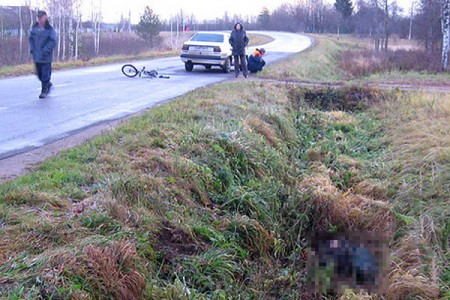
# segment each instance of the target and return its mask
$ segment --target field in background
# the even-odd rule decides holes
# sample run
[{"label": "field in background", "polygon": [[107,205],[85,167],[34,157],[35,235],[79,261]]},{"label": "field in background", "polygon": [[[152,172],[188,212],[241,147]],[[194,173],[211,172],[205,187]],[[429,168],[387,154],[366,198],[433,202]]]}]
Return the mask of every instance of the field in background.
[{"label": "field in background", "polygon": [[429,55],[416,45],[414,41],[395,39],[391,40],[389,51],[386,55],[378,55],[372,51],[372,42],[368,39],[362,39],[350,36],[342,36],[339,41],[335,35],[311,35],[315,40],[316,46],[307,50],[305,54],[300,54],[296,57],[292,57],[275,66],[268,66],[260,76],[266,78],[277,79],[281,78],[291,81],[318,82],[356,84],[405,84],[414,86],[433,85],[441,85],[446,86],[450,85],[450,72],[438,72],[440,63],[436,59],[436,55]]},{"label": "field in background", "polygon": [[[190,32],[180,33],[178,40],[178,48],[175,32],[171,40],[170,32],[161,32],[161,44],[154,49],[148,51],[148,46],[134,34],[122,35],[120,39],[114,34],[106,34],[102,40],[101,48],[102,50],[99,57],[85,57],[81,56],[79,60],[75,60],[63,62],[55,62],[53,66],[55,70],[68,69],[80,67],[102,65],[119,62],[125,62],[135,60],[142,60],[179,55],[180,50],[171,50],[173,45],[174,49],[181,49],[182,44],[192,36],[195,32]],[[0,78],[30,74],[34,73],[34,67],[31,62],[26,64],[13,66],[4,66],[0,67]],[[250,42],[250,46],[270,43],[273,39],[266,35],[249,33]]]}]

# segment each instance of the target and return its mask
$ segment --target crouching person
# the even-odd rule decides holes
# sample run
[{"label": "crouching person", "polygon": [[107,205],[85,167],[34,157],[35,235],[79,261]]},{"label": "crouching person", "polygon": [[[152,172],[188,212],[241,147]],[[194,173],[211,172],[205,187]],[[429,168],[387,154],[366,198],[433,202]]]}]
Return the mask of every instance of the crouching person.
[{"label": "crouching person", "polygon": [[262,71],[266,63],[262,58],[265,53],[266,52],[264,48],[260,48],[262,49],[256,49],[254,53],[249,57],[248,62],[248,70],[252,73],[257,73],[258,71]]}]

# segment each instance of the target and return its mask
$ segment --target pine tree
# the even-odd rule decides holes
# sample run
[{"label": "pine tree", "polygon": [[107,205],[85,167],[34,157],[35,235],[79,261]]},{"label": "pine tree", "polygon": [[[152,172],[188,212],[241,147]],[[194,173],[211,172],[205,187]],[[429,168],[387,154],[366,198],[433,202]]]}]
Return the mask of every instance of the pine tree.
[{"label": "pine tree", "polygon": [[353,11],[353,5],[351,0],[336,0],[336,1],[334,4],[335,9],[340,13],[343,18],[343,19],[347,19],[352,15]]},{"label": "pine tree", "polygon": [[150,45],[150,47],[154,47],[159,39],[159,35],[161,28],[161,23],[158,15],[154,13],[152,9],[148,6],[147,6],[143,15],[141,16],[140,21],[136,27],[136,33]]},{"label": "pine tree", "polygon": [[270,13],[267,7],[263,7],[263,8],[261,12],[258,17],[258,24],[260,25],[260,29],[264,30],[268,29],[270,20]]},{"label": "pine tree", "polygon": [[352,15],[353,11],[353,5],[351,0],[336,0],[336,1],[334,5],[335,9],[338,11],[339,15],[338,25],[337,29],[338,39],[339,39],[340,32],[340,28],[342,21],[342,19],[346,20]]}]

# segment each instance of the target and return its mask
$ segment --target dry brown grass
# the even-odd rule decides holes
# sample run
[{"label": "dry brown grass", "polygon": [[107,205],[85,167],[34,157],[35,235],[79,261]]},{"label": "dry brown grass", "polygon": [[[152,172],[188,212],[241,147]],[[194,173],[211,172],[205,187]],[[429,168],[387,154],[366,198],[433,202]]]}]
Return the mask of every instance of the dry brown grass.
[{"label": "dry brown grass", "polygon": [[378,199],[386,201],[388,200],[388,192],[386,186],[381,183],[377,181],[368,179],[364,179],[358,183],[353,187],[353,191],[358,194],[366,196],[374,199]]},{"label": "dry brown grass", "polygon": [[438,57],[421,50],[403,50],[401,49],[384,53],[380,53],[365,49],[367,50],[346,50],[340,55],[339,67],[352,77],[361,77],[376,73],[399,71],[438,72],[440,69],[440,65]]},{"label": "dry brown grass", "polygon": [[229,230],[236,233],[242,241],[244,248],[250,252],[250,254],[256,257],[268,257],[274,244],[274,237],[272,233],[268,230],[263,227],[257,220],[249,218],[248,216],[244,216],[238,215],[234,219],[230,219],[226,218],[222,220],[219,226],[221,231]]},{"label": "dry brown grass", "polygon": [[[389,40],[388,49],[391,50],[395,50],[399,49],[406,50],[419,50],[423,48],[419,44],[416,40],[412,40],[402,39],[397,36],[391,36]],[[372,50],[374,47],[374,40],[371,38],[363,36],[351,35],[341,35],[340,40],[349,43],[356,44],[360,46]],[[326,35],[331,38],[336,38],[336,35]]]},{"label": "dry brown grass", "polygon": [[409,218],[407,232],[393,247],[389,294],[392,299],[403,299],[414,296],[420,299],[438,299],[440,294],[440,283],[439,278],[445,261],[442,244],[439,239],[448,239],[448,237],[439,237],[450,216],[449,206],[450,200],[448,192],[450,188],[450,122],[450,95],[442,93],[399,93],[396,100],[387,102],[376,109],[378,115],[382,117],[390,133],[386,138],[391,145],[392,154],[389,159],[394,159],[402,163],[396,169],[391,180],[402,183],[398,187],[396,198],[398,210],[415,218]]},{"label": "dry brown grass", "polygon": [[[440,292],[437,278],[436,261],[433,259],[427,263],[426,258],[427,254],[422,250],[427,247],[425,241],[419,236],[410,235],[399,241],[398,246],[392,254],[392,262],[391,271],[389,275],[390,284],[388,292],[389,299],[396,300],[405,299],[413,295],[419,299],[438,299]],[[429,272],[424,271],[427,268],[431,268]]]},{"label": "dry brown grass", "polygon": [[[313,227],[315,230],[326,231],[335,226],[345,231],[374,231],[383,232],[391,237],[394,230],[392,208],[387,202],[373,199],[363,195],[357,194],[350,190],[345,192],[340,191],[332,182],[328,174],[329,172],[316,174],[306,178],[301,182],[300,187],[301,191],[307,193],[311,199],[314,208]],[[325,167],[318,167],[323,171],[325,171]]]},{"label": "dry brown grass", "polygon": [[247,117],[247,118],[244,122],[244,126],[248,125],[247,129],[256,131],[258,133],[265,137],[268,142],[273,145],[276,146],[279,144],[280,140],[277,135],[276,132],[272,126],[271,126],[266,122],[260,119],[258,116],[251,115]]},{"label": "dry brown grass", "polygon": [[[364,181],[360,183],[352,190],[345,192],[340,191],[332,182],[328,175],[329,171],[322,165],[315,164],[313,175],[304,179],[300,185],[301,191],[307,194],[313,206],[313,215],[311,219],[313,223],[313,230],[320,231],[326,231],[335,226],[344,231],[360,231],[383,232],[388,239],[392,238],[396,227],[394,220],[393,207],[386,202],[386,194],[385,189],[369,181]],[[414,295],[422,299],[438,299],[440,291],[439,286],[439,279],[438,258],[429,255],[428,245],[437,243],[436,231],[431,218],[421,219],[418,228],[397,243],[392,254],[392,262],[389,273],[389,283],[385,299],[400,300]],[[378,295],[373,295],[348,293],[343,295],[340,299],[380,299]]]},{"label": "dry brown grass", "polygon": [[5,200],[8,202],[18,204],[28,203],[36,205],[41,205],[47,203],[51,203],[53,202],[58,203],[56,196],[41,192],[30,189],[23,189],[23,190],[7,193],[5,196]]},{"label": "dry brown grass", "polygon": [[355,120],[354,116],[344,111],[338,110],[333,110],[335,111],[330,111],[324,112],[324,114],[329,116],[329,121],[336,124],[340,124],[344,125],[351,124],[355,124],[356,120]]},{"label": "dry brown grass", "polygon": [[[52,255],[47,264],[43,267],[42,272],[43,285],[40,291],[40,296],[44,299],[89,299],[95,293],[97,299],[114,299],[135,300],[142,299],[144,294],[145,286],[144,276],[137,270],[137,266],[139,257],[134,244],[125,240],[113,242],[110,246],[92,245],[85,246],[80,256],[68,250],[55,251]],[[56,290],[55,287],[66,287],[71,282],[66,282],[67,276],[77,276],[83,280],[83,290]]]},{"label": "dry brown grass", "polygon": [[[402,158],[403,166],[396,175],[404,182],[399,193],[407,198],[411,193],[424,195],[424,191],[434,187],[435,197],[449,201],[448,189],[450,185],[450,178],[445,175],[449,173],[450,151],[450,94],[438,93],[406,93],[401,96],[402,100],[388,102],[378,108],[378,113],[385,121],[389,127],[390,134],[387,138],[392,145],[393,156]],[[422,170],[422,176],[417,179],[417,170]]]},{"label": "dry brown grass", "polygon": [[137,271],[137,260],[138,256],[134,244],[124,240],[121,241],[115,242],[111,245],[106,247],[90,245],[84,248],[83,253],[80,259],[82,263],[76,264],[79,266],[73,266],[75,272],[84,277],[91,290],[95,291],[95,295],[103,295],[105,300],[112,298],[116,299],[133,300],[141,299],[146,285],[142,274]]},{"label": "dry brown grass", "polygon": [[[442,285],[440,276],[445,259],[439,246],[442,223],[448,218],[448,190],[450,186],[450,125],[450,96],[446,94],[398,93],[393,99],[376,104],[374,111],[385,123],[388,134],[386,138],[391,146],[388,159],[394,159],[401,163],[391,179],[402,183],[395,198],[387,192],[389,184],[367,179],[355,183],[349,191],[340,191],[330,179],[330,170],[317,163],[311,168],[311,176],[306,178],[301,184],[301,190],[308,195],[313,204],[314,215],[312,219],[315,230],[328,230],[336,226],[343,230],[357,230],[380,231],[387,233],[391,238],[400,222],[394,219],[394,204],[397,211],[410,215],[412,210],[421,215],[416,218],[406,217],[407,227],[402,229],[403,236],[392,245],[392,262],[389,273],[390,284],[385,295],[386,299],[398,300],[413,297],[420,299],[439,299],[442,295]],[[340,299],[380,299],[375,296],[348,294]],[[361,167],[348,160],[345,165],[358,169]],[[415,207],[421,203],[419,199],[429,202],[421,209]],[[340,115],[330,114],[331,121],[339,121]]]}]

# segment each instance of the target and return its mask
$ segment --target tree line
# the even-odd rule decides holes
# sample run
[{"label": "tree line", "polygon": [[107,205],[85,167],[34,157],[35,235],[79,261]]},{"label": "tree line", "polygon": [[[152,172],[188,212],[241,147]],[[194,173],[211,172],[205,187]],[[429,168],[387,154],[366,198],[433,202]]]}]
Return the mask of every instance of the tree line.
[{"label": "tree line", "polygon": [[[272,11],[263,7],[259,15],[253,16],[230,15],[227,11],[219,19],[198,21],[194,15],[185,14],[181,9],[171,20],[162,20],[149,6],[142,13],[139,24],[132,26],[129,18],[123,17],[112,29],[110,24],[103,23],[102,5],[107,5],[106,1],[98,0],[35,0],[33,9],[30,0],[26,0],[24,6],[16,7],[15,15],[17,24],[15,33],[19,38],[18,48],[20,55],[19,59],[22,63],[27,59],[25,41],[29,30],[34,22],[37,7],[43,7],[48,10],[55,28],[58,32],[58,42],[54,57],[59,61],[80,59],[89,50],[89,57],[103,55],[101,39],[103,31],[131,33],[128,43],[138,43],[138,39],[142,40],[141,47],[156,47],[160,41],[159,34],[162,30],[175,32],[191,30],[230,30],[236,21],[241,21],[247,29],[260,30],[273,30],[312,33],[335,33],[339,36],[343,34],[352,34],[373,38],[375,52],[387,51],[390,37],[394,35],[400,38],[416,39],[428,53],[442,53],[443,69],[447,64],[448,42],[450,38],[449,0],[413,0],[409,8],[401,8],[395,0],[337,0],[333,3],[324,2],[324,0],[300,0],[294,4],[284,3]],[[0,47],[7,49],[5,42],[10,32],[5,27],[6,11],[0,7]],[[91,12],[87,15],[82,14],[87,11]]]},{"label": "tree line", "polygon": [[57,44],[55,50],[55,61],[61,61],[87,59],[96,56],[101,55],[101,45],[100,41],[102,32],[111,31],[131,32],[131,25],[128,19],[123,17],[113,30],[103,22],[102,7],[105,1],[99,0],[25,0],[21,6],[0,6],[0,47],[2,50],[0,54],[0,66],[17,64],[29,62],[30,57],[28,51],[27,39],[32,26],[36,23],[37,10],[45,9],[50,17],[50,22],[57,32]]},{"label": "tree line", "polygon": [[412,0],[410,7],[406,9],[400,7],[395,0],[336,0],[333,4],[325,3],[321,0],[302,0],[295,4],[283,4],[271,12],[264,8],[258,17],[257,27],[262,29],[314,33],[348,33],[372,37],[377,51],[387,49],[390,36],[394,35],[400,38],[416,39],[430,52],[440,51],[442,44],[443,33],[441,21],[445,21],[447,17],[444,13],[448,0]]}]

